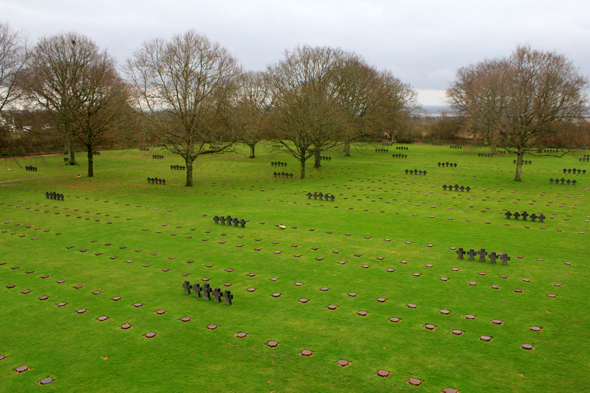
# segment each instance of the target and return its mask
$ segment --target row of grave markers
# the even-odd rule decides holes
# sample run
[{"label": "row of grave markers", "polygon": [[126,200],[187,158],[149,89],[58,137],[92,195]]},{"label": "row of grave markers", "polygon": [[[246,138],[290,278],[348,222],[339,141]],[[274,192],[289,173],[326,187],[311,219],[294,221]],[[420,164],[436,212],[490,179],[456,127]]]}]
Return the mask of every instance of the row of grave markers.
[{"label": "row of grave markers", "polygon": [[37,167],[31,166],[25,166],[26,171],[32,171],[37,172]]},{"label": "row of grave markers", "polygon": [[287,165],[287,163],[285,162],[271,162],[271,166],[277,166],[286,167]]},{"label": "row of grave markers", "polygon": [[523,221],[527,221],[527,217],[531,216],[530,217],[532,222],[535,222],[536,218],[537,220],[538,218],[540,223],[544,223],[545,216],[541,213],[538,216],[534,213],[529,215],[526,211],[522,212],[523,213],[516,212],[512,214],[509,210],[507,212],[503,214],[505,215],[507,219],[510,219],[512,215],[516,219],[514,220],[518,220],[521,216]]},{"label": "row of grave markers", "polygon": [[45,194],[47,199],[58,200],[64,201],[64,196],[63,194],[59,194],[55,192],[46,192]]},{"label": "row of grave markers", "polygon": [[[528,165],[532,164],[532,161],[530,160],[523,160],[523,164]],[[513,163],[516,164],[517,162],[517,160],[513,160]]]},{"label": "row of grave markers", "polygon": [[380,149],[375,149],[375,152],[382,153],[388,153],[389,151],[390,150],[386,149],[378,148]]},{"label": "row of grave markers", "polygon": [[232,218],[229,214],[227,217],[221,216],[215,216],[214,215],[213,220],[216,224],[221,223],[221,225],[225,225],[230,226],[234,223],[234,227],[238,227],[238,224],[240,224],[242,228],[245,228],[246,221],[243,219],[239,220],[236,218]]},{"label": "row of grave markers", "polygon": [[392,157],[395,158],[407,158],[408,156],[404,154],[393,154]]},{"label": "row of grave markers", "polygon": [[563,171],[564,175],[567,171],[568,174],[572,173],[573,174],[586,174],[586,170],[585,169],[583,170],[574,168],[572,169],[568,169],[564,168]]},{"label": "row of grave markers", "polygon": [[320,192],[314,192],[313,194],[310,192],[309,191],[306,195],[310,200],[313,195],[314,200],[318,200],[316,199],[319,198],[319,200],[323,200],[328,201],[329,199],[332,203],[337,198],[333,195],[329,195],[328,193],[324,194]]},{"label": "row of grave markers", "polygon": [[277,172],[273,172],[273,175],[276,179],[276,177],[285,178],[293,178],[293,173]]},{"label": "row of grave markers", "polygon": [[[458,248],[456,252],[458,255],[458,259],[464,259],[464,255],[467,254],[468,256],[468,260],[474,261],[475,255],[479,255],[478,262],[486,262],[485,258],[488,254],[483,248],[478,251],[471,249],[466,253],[463,248]],[[498,254],[494,252],[489,253],[489,257],[491,263],[495,264],[497,259],[501,259],[503,265],[508,265],[508,262],[510,259],[507,254]]]},{"label": "row of grave markers", "polygon": [[442,162],[438,162],[438,166],[441,167],[457,167],[457,163]]},{"label": "row of grave markers", "polygon": [[412,174],[416,175],[417,174],[422,175],[426,175],[427,173],[427,171],[425,169],[424,171],[415,169],[416,170],[407,170],[406,168],[405,173],[408,174]]},{"label": "row of grave markers", "polygon": [[152,155],[152,159],[164,159],[164,156],[162,155]]},{"label": "row of grave markers", "polygon": [[153,184],[159,184],[166,185],[166,180],[164,179],[154,178],[150,178],[148,177],[147,179],[148,183]]},{"label": "row of grave markers", "polygon": [[186,170],[186,167],[185,166],[177,165],[171,165],[170,168],[172,170]]},{"label": "row of grave markers", "polygon": [[230,290],[225,290],[223,293],[220,288],[216,287],[212,290],[208,282],[201,287],[199,283],[195,283],[191,285],[189,281],[185,281],[182,285],[184,289],[186,294],[191,295],[191,288],[195,297],[201,297],[206,300],[211,300],[211,295],[213,295],[215,302],[220,303],[223,296],[226,305],[232,305],[233,295]]},{"label": "row of grave markers", "polygon": [[567,179],[567,180],[563,178],[561,179],[556,179],[550,178],[549,181],[552,185],[553,183],[558,184],[561,180],[561,184],[565,184],[570,185],[570,184],[575,185],[577,184],[577,182],[574,178],[574,180]]},{"label": "row of grave markers", "polygon": [[468,186],[467,187],[463,186],[460,186],[456,184],[454,186],[452,185],[443,185],[442,187],[444,191],[447,191],[447,189],[450,191],[459,191],[463,192],[464,191],[468,192],[472,189]]},{"label": "row of grave markers", "polygon": [[99,151],[93,151],[92,154],[95,155],[101,155],[101,152]]}]

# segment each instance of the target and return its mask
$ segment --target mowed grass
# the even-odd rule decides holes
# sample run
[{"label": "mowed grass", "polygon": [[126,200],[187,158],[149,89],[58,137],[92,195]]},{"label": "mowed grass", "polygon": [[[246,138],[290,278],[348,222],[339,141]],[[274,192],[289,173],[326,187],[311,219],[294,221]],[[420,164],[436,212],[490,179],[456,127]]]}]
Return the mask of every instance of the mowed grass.
[{"label": "mowed grass", "polygon": [[[485,149],[410,145],[407,152],[384,146],[358,145],[349,158],[334,150],[318,171],[308,166],[308,178],[299,180],[297,162],[268,143],[259,146],[257,159],[246,159],[245,151],[197,159],[194,188],[184,188],[184,171],[170,170],[170,165],[184,162],[164,151],[105,151],[95,158],[95,178],[85,178],[85,157],[79,153],[80,166],[65,166],[61,156],[0,160],[0,356],[0,392],[146,392],[202,390],[225,392],[327,392],[332,391],[391,392],[441,392],[446,386],[464,392],[578,392],[590,389],[588,265],[590,222],[588,199],[590,164],[577,161],[581,154],[563,157],[532,157],[533,164],[524,166],[523,182],[514,182],[513,156],[477,157]],[[202,282],[209,277],[211,286],[233,291],[235,304],[229,306],[183,294],[182,281]],[[509,254],[508,265],[458,259],[453,247]],[[544,213],[546,223],[506,220],[504,210]],[[214,214],[249,219],[245,229],[213,224]],[[307,191],[335,194],[335,202],[308,200]],[[549,177],[577,179],[578,186],[549,185]],[[442,190],[443,183],[471,186],[471,193]],[[562,168],[587,169],[588,175],[563,175]],[[66,195],[64,202],[45,199],[46,190]],[[167,186],[147,184],[147,176],[167,179]],[[274,179],[274,171],[294,173],[294,179]],[[427,170],[428,175],[405,175],[404,169]],[[438,167],[437,162],[458,163],[457,168]],[[48,376],[55,380],[44,387],[37,382]],[[418,387],[407,383],[411,377],[423,381]],[[18,374],[12,370],[25,364],[30,369]],[[25,172],[25,165],[38,166],[38,172]],[[288,167],[272,167],[274,161],[288,162]],[[375,375],[380,369],[392,373],[386,378]],[[391,154],[408,154],[408,159],[392,158]],[[335,363],[341,359],[351,362],[344,368]],[[152,154],[164,154],[164,160],[152,160]],[[244,339],[233,336],[239,331],[249,334]],[[520,349],[521,344],[534,345],[534,350]],[[390,153],[375,153],[376,148],[388,148]],[[265,344],[272,340],[280,344],[273,349]],[[305,349],[315,352],[308,357],[299,354]]]}]

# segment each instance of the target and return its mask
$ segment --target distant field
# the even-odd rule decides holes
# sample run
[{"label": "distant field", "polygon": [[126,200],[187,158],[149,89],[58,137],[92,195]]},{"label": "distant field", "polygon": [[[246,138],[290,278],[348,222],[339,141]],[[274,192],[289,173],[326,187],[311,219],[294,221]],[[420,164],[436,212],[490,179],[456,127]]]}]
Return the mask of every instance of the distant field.
[{"label": "distant field", "polygon": [[[590,308],[588,260],[590,249],[590,205],[586,202],[590,185],[590,163],[577,160],[584,152],[564,157],[525,157],[533,162],[523,167],[523,182],[514,182],[513,156],[478,157],[485,149],[411,145],[403,152],[394,146],[358,145],[348,158],[333,150],[319,171],[309,162],[306,180],[299,180],[296,161],[268,143],[257,148],[257,159],[247,159],[246,149],[230,154],[198,158],[195,164],[195,187],[183,187],[185,172],[169,168],[184,162],[162,150],[105,151],[95,157],[95,178],[85,178],[85,154],[79,154],[80,166],[65,166],[62,156],[0,159],[0,392],[283,392],[441,392],[446,388],[467,392],[578,392],[590,390]],[[234,296],[232,306],[184,294],[183,281],[229,290]],[[485,262],[458,259],[455,248],[486,250]],[[544,214],[545,223],[507,219],[505,211]],[[248,220],[245,228],[215,225],[215,214]],[[307,192],[333,193],[335,202],[308,199]],[[508,265],[490,263],[491,252],[509,255]],[[576,179],[577,186],[549,184],[549,178]],[[471,192],[443,191],[444,185],[470,186]],[[64,202],[46,199],[45,191],[65,194]],[[563,174],[563,168],[586,169],[587,175]],[[274,171],[294,173],[294,179],[275,179]],[[165,178],[166,185],[147,184],[147,177]],[[408,175],[406,169],[426,170],[427,175]],[[438,167],[439,162],[457,163],[457,167]],[[288,167],[272,167],[274,161],[288,162]],[[152,154],[164,154],[164,160],[152,160]],[[38,167],[37,172],[24,171],[27,165]],[[408,158],[392,158],[392,154],[408,154]],[[43,386],[38,383],[46,378],[54,380]]]}]

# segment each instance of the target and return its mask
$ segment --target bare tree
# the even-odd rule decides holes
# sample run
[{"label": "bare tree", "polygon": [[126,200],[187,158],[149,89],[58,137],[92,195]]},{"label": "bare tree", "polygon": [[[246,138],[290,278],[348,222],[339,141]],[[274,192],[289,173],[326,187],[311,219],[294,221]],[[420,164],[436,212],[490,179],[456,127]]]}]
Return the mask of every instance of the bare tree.
[{"label": "bare tree", "polygon": [[26,40],[21,33],[12,30],[8,24],[0,22],[0,116],[10,105],[21,97],[21,90],[17,87],[29,54]]},{"label": "bare tree", "polygon": [[101,52],[98,46],[89,38],[74,32],[42,38],[34,48],[22,82],[23,89],[36,108],[45,110],[51,115],[52,125],[62,133],[68,146],[70,164],[75,164],[74,140],[79,139],[86,148],[88,156],[88,176],[93,177],[93,160],[92,151],[112,127],[125,104],[127,90],[117,72],[115,60],[105,51]]},{"label": "bare tree", "polygon": [[393,136],[405,121],[406,118],[416,112],[417,108],[415,91],[408,85],[403,83],[387,71],[379,71],[369,65],[361,58],[354,54],[347,54],[343,59],[336,77],[334,92],[337,102],[347,119],[347,125],[343,130],[342,141],[344,145],[344,156],[350,156],[350,143],[357,140],[381,142],[386,134]]},{"label": "bare tree", "polygon": [[250,71],[243,74],[242,81],[231,118],[235,124],[233,127],[240,130],[240,136],[239,141],[250,147],[250,154],[249,158],[255,158],[255,148],[256,144],[266,137],[269,133],[272,122],[272,109],[274,101],[274,95],[269,82],[268,74],[265,72],[254,72]]},{"label": "bare tree", "polygon": [[174,154],[180,155],[186,162],[186,186],[193,186],[193,162],[199,155],[224,152],[231,148],[238,136],[228,119],[229,110],[235,102],[241,70],[237,60],[226,49],[193,31],[189,31],[181,35],[177,35],[168,41],[157,39],[144,43],[127,63],[126,73],[136,93],[135,105],[144,113],[151,114],[147,118],[151,125],[150,129],[160,141],[162,146]]},{"label": "bare tree", "polygon": [[588,78],[579,74],[571,61],[554,52],[545,52],[534,50],[529,46],[518,46],[509,58],[485,61],[477,65],[459,69],[456,80],[447,91],[452,107],[462,113],[475,125],[489,134],[488,138],[508,152],[516,155],[517,159],[515,181],[520,181],[524,154],[538,154],[552,137],[557,137],[582,120],[587,107],[588,99],[585,89],[588,85]]},{"label": "bare tree", "polygon": [[305,162],[312,156],[316,157],[315,167],[319,167],[319,157],[321,152],[336,146],[340,140],[338,133],[344,124],[344,117],[335,101],[333,90],[335,75],[339,61],[343,54],[341,50],[324,47],[299,46],[291,52],[286,51],[284,59],[268,68],[276,98],[273,114],[275,133],[274,137],[285,147],[287,152],[297,159],[300,163],[300,177],[305,179]]}]

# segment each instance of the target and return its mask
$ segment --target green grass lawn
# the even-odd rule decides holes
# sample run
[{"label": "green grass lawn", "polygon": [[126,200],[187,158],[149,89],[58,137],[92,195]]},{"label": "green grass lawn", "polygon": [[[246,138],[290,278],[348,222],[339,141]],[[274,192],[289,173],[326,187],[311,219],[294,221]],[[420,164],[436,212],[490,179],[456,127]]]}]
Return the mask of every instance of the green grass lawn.
[{"label": "green grass lawn", "polygon": [[[306,180],[273,178],[273,171],[299,174],[296,161],[267,143],[259,146],[257,159],[248,159],[244,148],[233,154],[199,158],[195,164],[195,187],[184,188],[184,171],[170,170],[170,165],[185,163],[165,151],[105,151],[95,158],[95,178],[85,178],[85,156],[79,152],[80,166],[64,166],[62,156],[0,159],[0,358],[0,392],[268,392],[441,392],[447,387],[466,392],[578,392],[590,390],[590,306],[588,265],[590,226],[590,205],[586,202],[590,176],[590,163],[577,161],[584,152],[564,157],[533,157],[523,168],[523,182],[514,182],[513,156],[477,157],[484,149],[410,145],[406,152],[391,147],[358,145],[348,158],[335,151],[324,154],[333,158],[316,171],[309,162]],[[183,280],[202,284],[205,277],[212,286],[232,290],[234,304],[230,306],[184,294]],[[508,265],[458,259],[453,248],[461,248],[508,254]],[[545,214],[545,223],[505,219],[505,210]],[[249,220],[244,229],[213,224],[215,214]],[[335,194],[335,202],[307,199],[308,191]],[[577,186],[548,184],[551,177],[577,179]],[[443,191],[442,184],[471,186],[471,192]],[[45,199],[46,190],[65,194],[64,202]],[[588,175],[563,175],[562,168],[587,169]],[[147,176],[167,179],[166,186],[146,183]],[[426,170],[428,175],[405,175],[404,169]],[[458,163],[457,168],[438,167],[437,162]],[[271,167],[272,161],[287,161],[288,167]],[[26,164],[38,167],[38,172],[25,172]],[[48,376],[55,381],[43,386],[38,383]],[[166,156],[162,161],[151,158],[156,152]],[[407,383],[412,378],[422,381],[418,387]],[[375,375],[381,369],[391,373],[386,377]],[[376,148],[388,148],[390,153],[375,153]],[[20,373],[13,371],[22,365],[30,369]],[[408,158],[392,158],[392,154],[408,154]],[[337,364],[340,359],[350,362],[345,368]],[[534,345],[534,350],[521,349],[522,344]],[[280,344],[273,348],[266,345],[271,340]]]}]

